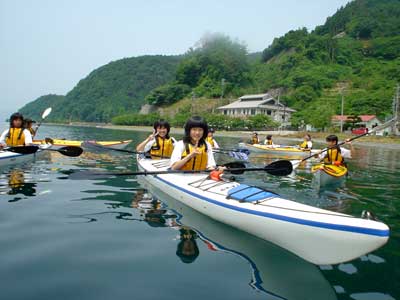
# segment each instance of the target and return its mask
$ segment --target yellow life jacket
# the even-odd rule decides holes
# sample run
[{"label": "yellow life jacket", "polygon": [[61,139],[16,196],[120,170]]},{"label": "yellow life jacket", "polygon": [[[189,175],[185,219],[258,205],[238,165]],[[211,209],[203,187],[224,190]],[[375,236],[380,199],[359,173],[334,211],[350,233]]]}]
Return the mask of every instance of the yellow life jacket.
[{"label": "yellow life jacket", "polygon": [[206,140],[212,147],[215,147],[215,145],[213,137],[208,137],[207,135]]},{"label": "yellow life jacket", "polygon": [[304,140],[299,146],[300,148],[304,149],[308,149],[308,141]]},{"label": "yellow life jacket", "polygon": [[273,145],[273,144],[272,140],[266,140],[266,145]]},{"label": "yellow life jacket", "polygon": [[258,137],[252,137],[252,144],[259,144],[259,142]]},{"label": "yellow life jacket", "polygon": [[[198,147],[198,149],[202,153],[192,158],[188,161],[185,164],[181,169],[182,170],[205,170],[207,167],[208,160],[207,147],[204,143],[202,146]],[[188,155],[193,151],[194,146],[190,144],[185,144],[185,149],[183,153],[182,154],[181,159],[185,158]]]},{"label": "yellow life jacket", "polygon": [[329,149],[328,148],[327,153],[323,161],[325,163],[329,164],[333,164],[336,162],[340,162],[340,164],[344,164],[344,159],[341,154],[340,149],[339,147],[335,148]]},{"label": "yellow life jacket", "polygon": [[155,141],[150,150],[150,154],[152,157],[152,159],[159,159],[165,157],[170,157],[172,154],[174,146],[174,141],[170,138],[162,138],[158,136],[157,136]]},{"label": "yellow life jacket", "polygon": [[10,127],[9,132],[6,137],[6,142],[7,146],[13,147],[16,146],[24,146],[25,144],[25,136],[23,132],[24,129],[22,128],[11,128]]}]

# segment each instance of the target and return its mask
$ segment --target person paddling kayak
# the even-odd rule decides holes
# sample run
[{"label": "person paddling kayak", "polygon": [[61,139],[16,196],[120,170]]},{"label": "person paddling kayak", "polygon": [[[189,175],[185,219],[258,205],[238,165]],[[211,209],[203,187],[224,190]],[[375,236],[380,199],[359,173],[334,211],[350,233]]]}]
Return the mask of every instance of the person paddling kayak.
[{"label": "person paddling kayak", "polygon": [[34,123],[35,123],[37,122],[29,118],[28,118],[24,120],[24,128],[28,130],[31,134],[32,138],[34,138],[36,134],[37,130],[37,128],[35,129],[32,127]]},{"label": "person paddling kayak", "polygon": [[338,146],[338,137],[335,135],[330,135],[326,137],[327,146],[328,150],[320,156],[322,162],[326,164],[341,165],[345,165],[345,163],[344,159],[347,158],[352,158],[352,152],[354,152],[353,146],[352,145],[350,141],[346,141],[346,145],[350,145],[350,150]]},{"label": "person paddling kayak", "polygon": [[213,128],[210,128],[208,132],[208,134],[206,140],[212,147],[212,148],[217,149],[219,148],[219,146],[215,139],[214,139],[213,135],[215,131]]},{"label": "person paddling kayak", "polygon": [[155,122],[153,126],[154,130],[152,134],[145,140],[136,147],[137,151],[149,153],[152,159],[169,158],[173,151],[176,140],[172,137],[169,136],[170,130],[170,124],[164,120],[160,120]]},{"label": "person paddling kayak", "polygon": [[4,131],[0,137],[0,150],[6,146],[12,147],[19,146],[27,146],[32,145],[32,136],[29,130],[23,128],[24,119],[22,114],[18,113],[13,113],[10,118],[10,128]]},{"label": "person paddling kayak", "polygon": [[311,138],[311,135],[309,134],[305,134],[303,142],[299,145],[299,148],[303,150],[311,150],[313,145]]},{"label": "person paddling kayak", "polygon": [[[183,140],[177,142],[171,156],[170,165],[172,170],[195,170],[216,169],[216,164],[211,145],[206,140],[208,133],[208,126],[204,119],[195,115],[187,121],[184,127],[185,132]],[[219,168],[220,172],[225,168]]]}]

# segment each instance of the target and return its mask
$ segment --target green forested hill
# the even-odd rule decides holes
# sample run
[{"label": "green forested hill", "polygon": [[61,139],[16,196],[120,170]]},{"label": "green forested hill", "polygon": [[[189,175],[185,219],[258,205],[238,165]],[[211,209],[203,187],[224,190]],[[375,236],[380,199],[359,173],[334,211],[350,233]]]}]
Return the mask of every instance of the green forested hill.
[{"label": "green forested hill", "polygon": [[[293,30],[275,39],[262,53],[248,54],[245,45],[222,34],[207,35],[200,40],[196,47],[179,57],[151,56],[125,59],[111,63],[94,71],[74,88],[56,108],[53,118],[62,120],[105,121],[110,120],[112,116],[138,111],[139,107],[145,102],[160,106],[167,106],[183,98],[218,98],[222,95],[231,99],[243,94],[265,92],[271,89],[280,89],[282,101],[297,110],[292,120],[294,125],[304,122],[311,124],[318,128],[329,126],[331,115],[340,112],[341,91],[345,98],[345,113],[358,115],[363,114],[377,114],[381,119],[391,114],[394,89],[400,78],[400,0],[355,0],[341,8],[322,25],[317,27],[311,32],[304,28]],[[23,110],[27,111],[33,106],[26,106]]]},{"label": "green forested hill", "polygon": [[156,56],[146,56],[126,58],[112,62],[93,71],[85,78],[80,81],[64,98],[58,98],[53,103],[54,97],[46,96],[41,97],[30,103],[20,110],[34,117],[38,117],[37,114],[43,107],[48,105],[53,107],[53,111],[48,120],[59,121],[73,121],[104,122],[119,114],[129,112],[138,111],[144,102],[144,99],[148,92],[158,86],[166,83],[174,79],[176,69],[181,58],[178,56],[166,56],[158,55]]},{"label": "green forested hill", "polygon": [[45,109],[49,107],[53,107],[56,108],[60,107],[63,102],[64,102],[65,96],[52,94],[48,94],[50,95],[45,95],[40,97],[33,101],[27,104],[22,108],[19,111],[25,115],[30,117],[37,121],[41,121],[41,116]]}]

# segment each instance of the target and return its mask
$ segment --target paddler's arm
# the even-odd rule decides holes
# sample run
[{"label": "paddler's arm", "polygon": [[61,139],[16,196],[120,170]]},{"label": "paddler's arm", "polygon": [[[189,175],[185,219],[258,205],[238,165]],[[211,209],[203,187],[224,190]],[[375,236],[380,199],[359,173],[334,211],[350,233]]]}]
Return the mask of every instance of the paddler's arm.
[{"label": "paddler's arm", "polygon": [[184,151],[184,145],[182,141],[179,141],[174,147],[174,149],[172,153],[170,161],[170,165],[172,170],[179,170],[192,158],[198,154],[200,154],[200,151],[195,150],[188,155],[182,159],[182,154]]},{"label": "paddler's arm", "polygon": [[7,134],[9,130],[8,129],[6,130],[1,134],[0,139],[0,149],[1,149],[7,146],[5,141],[6,137]]},{"label": "paddler's arm", "polygon": [[25,129],[24,128],[23,134],[24,132],[25,140],[25,146],[28,146],[33,144],[32,137],[32,136],[29,130]]},{"label": "paddler's arm", "polygon": [[351,143],[350,139],[346,139],[345,144],[345,145],[349,145],[350,146],[350,150],[346,149],[344,150],[348,150],[344,153],[343,152],[343,157],[346,158],[352,158],[352,157],[355,153],[355,152],[352,142]]},{"label": "paddler's arm", "polygon": [[154,141],[155,137],[155,134],[154,133],[150,135],[149,134],[148,138],[141,143],[136,147],[136,151],[141,152],[145,151],[145,146],[152,141]]}]

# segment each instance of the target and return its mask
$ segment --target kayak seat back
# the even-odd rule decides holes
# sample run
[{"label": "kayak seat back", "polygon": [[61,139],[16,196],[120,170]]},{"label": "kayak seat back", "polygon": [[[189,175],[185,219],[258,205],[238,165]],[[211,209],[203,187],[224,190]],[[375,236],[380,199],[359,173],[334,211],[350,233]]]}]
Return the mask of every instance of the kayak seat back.
[{"label": "kayak seat back", "polygon": [[232,199],[237,200],[240,202],[257,202],[278,196],[277,194],[259,187],[246,185],[247,184],[241,184],[233,188],[228,191],[227,199]]}]

